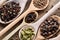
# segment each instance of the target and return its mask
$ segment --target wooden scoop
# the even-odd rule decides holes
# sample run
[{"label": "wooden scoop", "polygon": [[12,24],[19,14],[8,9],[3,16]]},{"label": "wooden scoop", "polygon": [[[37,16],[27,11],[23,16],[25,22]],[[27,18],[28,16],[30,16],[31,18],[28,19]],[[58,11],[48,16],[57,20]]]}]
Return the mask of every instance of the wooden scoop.
[{"label": "wooden scoop", "polygon": [[[42,17],[36,22],[35,22],[33,26],[33,24],[29,24],[31,25],[35,28],[36,31],[34,32],[37,32],[37,30],[40,24],[47,18],[51,15],[54,13],[52,12],[55,12],[60,6],[60,2],[59,2],[50,10]],[[13,22],[6,27],[5,29],[0,32],[0,36],[1,36],[7,31],[15,24],[21,19],[21,16],[22,18],[24,14],[23,14]],[[20,29],[22,25],[20,25],[9,34],[4,38],[4,40],[10,38],[10,37]],[[42,39],[44,37],[39,38]],[[12,24],[13,24],[13,25],[12,26]],[[35,26],[36,27],[34,27],[34,26]],[[8,37],[9,38],[7,38],[7,37]]]},{"label": "wooden scoop", "polygon": [[[60,25],[60,17],[56,15],[54,15],[50,17],[52,17],[52,18],[57,20]],[[40,35],[41,37],[41,32],[39,28],[38,34],[36,40],[44,40],[39,38],[41,38]],[[46,37],[52,39],[50,37],[54,36],[57,32],[58,34],[59,29],[60,30],[60,26],[59,24],[59,28],[56,32],[48,37]],[[46,39],[45,37],[44,39]]]},{"label": "wooden scoop", "polygon": [[[20,16],[13,22],[7,26],[1,31],[0,32],[0,36],[1,36],[5,33],[10,29],[17,23],[26,15],[33,10],[43,10],[41,9],[40,9],[34,6],[33,3],[34,0],[32,0],[30,6],[27,10],[26,12],[25,12]],[[49,2],[49,0],[47,0],[47,5],[43,8],[46,8],[48,6]],[[12,24],[13,24],[13,25],[12,26]]]},{"label": "wooden scoop", "polygon": [[27,0],[10,0],[6,2],[1,6],[1,8],[4,4],[5,5],[9,3],[14,2],[19,4],[19,7],[21,7],[19,12],[17,16],[11,20],[4,22],[6,21],[2,21],[0,18],[0,23],[5,24],[11,23],[12,22],[16,19],[18,18],[16,17],[19,17],[23,11],[27,2]]},{"label": "wooden scoop", "polygon": [[47,3],[44,7],[43,9],[43,7],[41,8],[40,9],[35,6],[34,6],[33,2],[36,0],[32,0],[29,8],[27,9],[30,10],[41,10],[45,9],[48,5],[49,4],[49,0],[47,0]]}]

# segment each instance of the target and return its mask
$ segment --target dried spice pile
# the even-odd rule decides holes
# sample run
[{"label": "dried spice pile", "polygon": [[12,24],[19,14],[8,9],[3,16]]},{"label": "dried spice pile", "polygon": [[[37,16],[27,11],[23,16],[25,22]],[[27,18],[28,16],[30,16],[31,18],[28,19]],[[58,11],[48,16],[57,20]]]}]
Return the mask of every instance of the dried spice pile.
[{"label": "dried spice pile", "polygon": [[54,33],[54,36],[59,30],[59,24],[57,20],[51,17],[49,18],[43,22],[40,26],[41,35],[46,38],[51,37],[52,37]]},{"label": "dried spice pile", "polygon": [[35,7],[40,8],[44,8],[46,5],[47,4],[47,0],[34,0],[33,3]]},{"label": "dried spice pile", "polygon": [[33,29],[29,27],[30,28],[22,29],[21,34],[21,40],[32,40],[35,34]]},{"label": "dried spice pile", "polygon": [[17,16],[20,10],[20,8],[19,3],[13,2],[8,2],[7,4],[3,5],[0,9],[0,17],[2,21],[7,22],[11,20]]},{"label": "dried spice pile", "polygon": [[34,21],[35,21],[36,17],[36,16],[35,12],[32,12],[30,13],[26,16],[25,21],[26,23],[30,23]]}]

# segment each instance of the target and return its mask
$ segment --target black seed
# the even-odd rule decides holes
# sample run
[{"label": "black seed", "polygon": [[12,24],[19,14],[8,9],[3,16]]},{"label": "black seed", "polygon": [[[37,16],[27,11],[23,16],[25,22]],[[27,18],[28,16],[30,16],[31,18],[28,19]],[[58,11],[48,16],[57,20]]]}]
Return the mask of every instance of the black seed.
[{"label": "black seed", "polygon": [[[51,17],[47,19],[40,25],[40,27],[41,35],[45,37],[46,38],[50,36],[51,35],[52,35],[51,38],[53,35],[52,34],[55,34],[57,31],[59,27],[59,25],[58,21],[54,19]],[[44,24],[45,24],[45,25],[44,26]]]},{"label": "black seed", "polygon": [[[0,8],[0,12],[1,18],[2,21],[7,22],[11,20],[17,16],[20,10],[20,8],[19,3],[14,2],[10,2],[8,3],[4,5],[2,5],[4,6]],[[14,7],[12,6],[15,5]]]},{"label": "black seed", "polygon": [[33,22],[36,18],[36,15],[33,11],[32,13],[30,13],[26,16],[25,21],[25,22],[29,23]]}]

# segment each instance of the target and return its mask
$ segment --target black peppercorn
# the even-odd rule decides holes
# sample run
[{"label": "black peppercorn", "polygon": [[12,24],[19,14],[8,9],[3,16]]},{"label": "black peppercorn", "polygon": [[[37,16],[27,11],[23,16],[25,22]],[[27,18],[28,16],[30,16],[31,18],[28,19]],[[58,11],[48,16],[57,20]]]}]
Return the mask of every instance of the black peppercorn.
[{"label": "black peppercorn", "polygon": [[[44,21],[40,26],[41,35],[45,37],[46,38],[52,35],[53,37],[53,33],[54,34],[58,31],[59,27],[59,25],[58,20],[53,19],[55,18],[50,17]],[[43,26],[43,24],[44,24],[44,25]]]},{"label": "black peppercorn", "polygon": [[25,22],[27,23],[30,23],[34,21],[36,18],[36,14],[33,12],[29,13],[25,18]]},{"label": "black peppercorn", "polygon": [[11,20],[17,16],[20,10],[20,8],[19,3],[18,3],[11,1],[13,2],[9,2],[1,7],[0,10],[0,16],[2,17],[0,17],[2,21],[7,22]]}]

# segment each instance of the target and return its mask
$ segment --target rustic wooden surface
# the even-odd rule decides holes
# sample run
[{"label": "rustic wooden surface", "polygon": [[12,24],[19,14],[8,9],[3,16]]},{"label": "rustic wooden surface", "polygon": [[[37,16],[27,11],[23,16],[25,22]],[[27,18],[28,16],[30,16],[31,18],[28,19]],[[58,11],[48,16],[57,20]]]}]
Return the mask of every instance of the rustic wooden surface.
[{"label": "rustic wooden surface", "polygon": [[[59,1],[60,1],[60,0],[54,0],[50,0],[49,6],[44,10],[40,11],[36,11],[39,13],[39,18],[38,19],[44,15],[44,14],[48,12],[48,10],[49,10]],[[3,38],[13,30],[19,25],[20,25],[21,21],[20,22],[16,24],[13,28],[10,29],[12,30],[10,30],[1,37],[0,36],[0,40],[2,40],[2,38]],[[18,34],[19,30],[17,33],[12,36],[9,40],[19,40]],[[0,31],[4,28],[5,28],[6,25],[0,23]],[[60,16],[60,9],[59,9],[54,13],[59,16]],[[29,3],[32,1],[28,0],[28,2],[26,6],[25,11],[27,9],[29,4]],[[38,40],[37,38],[36,40]],[[8,25],[8,24],[7,23],[7,25]],[[39,34],[38,33],[38,35],[39,35]]]}]

